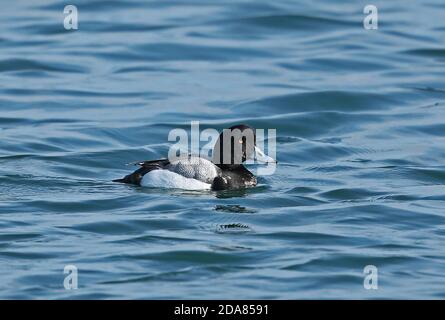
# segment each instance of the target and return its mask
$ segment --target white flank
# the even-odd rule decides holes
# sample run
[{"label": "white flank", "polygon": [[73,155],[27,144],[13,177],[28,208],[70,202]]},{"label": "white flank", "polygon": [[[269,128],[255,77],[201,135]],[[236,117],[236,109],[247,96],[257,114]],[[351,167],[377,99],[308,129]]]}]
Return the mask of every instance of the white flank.
[{"label": "white flank", "polygon": [[151,171],[144,175],[141,181],[141,186],[147,187],[164,188],[171,188],[189,190],[208,190],[211,188],[211,184],[208,184],[195,179],[185,177],[172,171],[159,169]]}]

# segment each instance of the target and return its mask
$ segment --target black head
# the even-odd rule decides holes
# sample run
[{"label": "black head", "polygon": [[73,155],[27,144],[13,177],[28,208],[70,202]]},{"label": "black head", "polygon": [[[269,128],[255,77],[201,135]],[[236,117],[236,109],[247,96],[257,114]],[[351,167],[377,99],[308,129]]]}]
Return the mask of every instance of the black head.
[{"label": "black head", "polygon": [[213,163],[222,168],[235,168],[240,166],[248,159],[253,157],[255,153],[256,139],[256,133],[254,128],[244,124],[236,125],[222,131],[217,141],[213,150]]}]

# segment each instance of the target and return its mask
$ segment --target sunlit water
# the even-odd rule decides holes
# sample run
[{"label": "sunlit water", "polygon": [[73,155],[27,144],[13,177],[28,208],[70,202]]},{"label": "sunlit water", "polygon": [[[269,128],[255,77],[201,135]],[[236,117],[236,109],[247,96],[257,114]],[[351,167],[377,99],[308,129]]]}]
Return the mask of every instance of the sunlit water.
[{"label": "sunlit water", "polygon": [[[0,298],[37,299],[150,298],[445,298],[445,123],[445,7],[442,1],[373,1],[379,10],[379,30],[363,29],[363,1],[126,1],[69,1],[79,9],[79,30],[67,32],[63,27],[65,1],[18,1],[2,2],[0,50]],[[276,128],[278,167],[274,175],[259,177],[260,186],[244,191],[221,192],[150,189],[111,183],[134,169],[127,162],[165,157],[169,148],[168,133],[175,128],[189,129],[191,120],[219,130],[240,122],[259,128]],[[78,290],[64,290],[64,266],[75,265],[78,269]],[[365,265],[378,267],[378,290],[363,289]]]}]

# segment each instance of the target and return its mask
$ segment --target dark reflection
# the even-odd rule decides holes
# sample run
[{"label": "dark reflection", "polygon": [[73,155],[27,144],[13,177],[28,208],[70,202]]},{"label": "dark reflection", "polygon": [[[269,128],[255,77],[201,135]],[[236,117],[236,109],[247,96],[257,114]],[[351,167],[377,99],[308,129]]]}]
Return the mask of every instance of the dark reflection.
[{"label": "dark reflection", "polygon": [[261,193],[267,190],[269,188],[265,185],[257,185],[257,186],[253,188],[249,188],[230,190],[226,190],[218,191],[214,192],[216,197],[221,199],[228,198],[233,198],[238,197],[242,198],[255,193]]}]

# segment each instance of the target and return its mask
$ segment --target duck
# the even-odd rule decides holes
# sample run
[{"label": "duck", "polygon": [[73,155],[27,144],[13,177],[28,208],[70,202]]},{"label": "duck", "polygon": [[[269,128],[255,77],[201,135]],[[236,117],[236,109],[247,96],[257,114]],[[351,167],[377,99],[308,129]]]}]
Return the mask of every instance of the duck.
[{"label": "duck", "polygon": [[148,160],[134,163],[140,167],[132,173],[120,179],[112,180],[115,182],[135,185],[145,187],[182,189],[189,190],[219,190],[242,189],[253,187],[257,185],[257,178],[244,165],[244,161],[256,159],[259,163],[278,163],[275,159],[268,156],[256,145],[256,130],[247,124],[238,124],[222,131],[219,136],[213,149],[211,160],[198,156],[189,155],[175,159]]}]

